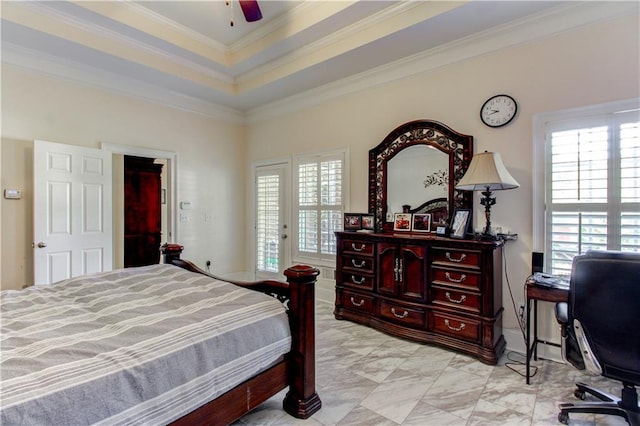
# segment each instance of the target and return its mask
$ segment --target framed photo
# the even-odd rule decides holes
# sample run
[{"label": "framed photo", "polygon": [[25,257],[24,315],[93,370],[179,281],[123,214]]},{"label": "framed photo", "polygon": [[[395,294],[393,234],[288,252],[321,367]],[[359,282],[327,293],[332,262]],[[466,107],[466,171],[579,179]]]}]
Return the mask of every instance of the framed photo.
[{"label": "framed photo", "polygon": [[413,214],[412,227],[412,231],[417,232],[431,232],[431,224],[432,218],[431,214]]},{"label": "framed photo", "polygon": [[394,218],[394,231],[410,231],[412,222],[412,213],[395,213]]},{"label": "framed photo", "polygon": [[375,218],[373,214],[362,214],[361,218],[362,230],[373,231],[375,226],[375,222],[374,218]]},{"label": "framed photo", "polygon": [[452,221],[450,237],[453,238],[464,238],[470,225],[471,217],[471,209],[456,209],[453,216]]},{"label": "framed photo", "polygon": [[344,231],[359,231],[362,227],[362,215],[359,213],[344,213]]}]

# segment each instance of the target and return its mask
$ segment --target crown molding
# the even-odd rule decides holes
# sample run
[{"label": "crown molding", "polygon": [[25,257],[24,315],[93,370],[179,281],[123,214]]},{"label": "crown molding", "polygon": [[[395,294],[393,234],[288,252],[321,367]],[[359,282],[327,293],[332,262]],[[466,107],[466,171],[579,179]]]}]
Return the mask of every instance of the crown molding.
[{"label": "crown molding", "polygon": [[[231,50],[228,46],[191,29],[165,17],[139,4],[132,2],[121,2],[122,6],[130,9],[137,14],[171,29],[176,32],[182,34],[186,37],[200,43],[204,44],[213,49],[218,50],[226,54],[230,54]],[[85,3],[87,0],[84,0],[79,3]]]},{"label": "crown molding", "polygon": [[241,111],[191,97],[120,75],[84,64],[61,59],[52,55],[48,55],[2,41],[2,63],[14,66],[61,80],[73,82],[87,87],[99,89],[162,106],[199,114],[221,120],[243,125],[245,116]]},{"label": "crown molding", "polygon": [[340,97],[411,76],[426,73],[444,66],[503,49],[530,42],[589,25],[616,18],[632,13],[638,14],[638,4],[634,2],[587,2],[571,3],[564,5],[472,35],[438,47],[360,73],[247,111],[246,116],[247,123],[254,123],[315,106]]},{"label": "crown molding", "polygon": [[[237,77],[236,80],[239,86],[243,86],[260,77],[280,69],[286,69],[288,65],[298,61],[303,61],[324,49],[339,45],[345,45],[346,40],[350,40],[360,39],[360,34],[372,28],[383,28],[384,23],[402,14],[410,12],[419,7],[424,7],[424,2],[402,2],[371,15],[322,38],[306,45],[277,59],[264,64],[253,69]],[[359,45],[364,44],[364,40],[353,41]],[[438,6],[447,4],[447,2],[439,2]],[[240,91],[245,91],[251,88],[248,88]],[[331,55],[336,55],[334,51]],[[290,70],[288,74],[293,73]]]},{"label": "crown molding", "polygon": [[[107,40],[129,48],[136,51],[142,52],[183,69],[192,71],[201,75],[218,81],[225,86],[227,93],[233,92],[234,79],[230,76],[184,58],[159,49],[98,25],[90,25],[76,18],[49,6],[46,2],[30,2],[26,1],[11,5],[28,9],[33,13],[43,16],[53,25],[57,23],[63,26],[76,28],[84,33],[93,35],[102,40]],[[49,33],[49,31],[28,24],[19,19],[17,23],[28,26],[37,30]],[[131,4],[127,6],[135,10],[140,9],[152,13],[146,9]],[[76,42],[91,48],[95,47],[82,42],[82,36]],[[143,60],[139,60],[140,65],[146,65]],[[162,23],[171,22],[165,19]],[[120,2],[121,6],[128,3]],[[9,15],[8,20],[14,20]],[[89,2],[85,8],[93,3]],[[181,78],[190,79],[181,75]],[[61,37],[58,33],[53,35]]]},{"label": "crown molding", "polygon": [[286,16],[282,16],[272,19],[264,25],[255,30],[250,32],[246,35],[235,42],[229,45],[229,49],[232,55],[236,55],[243,50],[253,44],[258,42],[273,33],[277,32],[280,27],[291,21],[294,21],[301,18],[309,13],[318,6],[320,2],[307,0],[302,3],[291,10]]}]

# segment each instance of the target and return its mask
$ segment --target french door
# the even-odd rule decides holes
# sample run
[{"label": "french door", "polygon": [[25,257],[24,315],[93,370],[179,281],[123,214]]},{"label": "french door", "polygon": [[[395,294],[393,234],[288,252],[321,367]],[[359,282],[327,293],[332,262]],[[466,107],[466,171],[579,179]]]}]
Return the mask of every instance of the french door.
[{"label": "french door", "polygon": [[288,223],[289,215],[288,189],[289,185],[289,165],[285,163],[255,166],[255,270],[256,278],[279,278],[290,262],[290,245],[289,241],[290,231]]}]

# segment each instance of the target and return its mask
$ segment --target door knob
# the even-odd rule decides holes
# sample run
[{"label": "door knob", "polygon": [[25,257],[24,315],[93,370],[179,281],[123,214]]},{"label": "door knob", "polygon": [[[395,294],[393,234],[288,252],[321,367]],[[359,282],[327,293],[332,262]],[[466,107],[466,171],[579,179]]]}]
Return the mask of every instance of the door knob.
[{"label": "door knob", "polygon": [[39,242],[38,244],[37,242],[37,247],[39,248],[43,248],[47,247],[47,244],[44,242]]},{"label": "door knob", "polygon": [[287,239],[288,235],[287,234],[283,234],[282,237],[282,239]]}]

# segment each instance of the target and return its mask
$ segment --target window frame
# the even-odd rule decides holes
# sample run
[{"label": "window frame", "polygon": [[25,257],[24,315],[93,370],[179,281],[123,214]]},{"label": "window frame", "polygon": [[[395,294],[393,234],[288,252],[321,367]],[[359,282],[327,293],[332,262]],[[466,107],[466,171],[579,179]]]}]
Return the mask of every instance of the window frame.
[{"label": "window frame", "polygon": [[[534,116],[533,167],[533,183],[532,187],[533,207],[533,251],[545,253],[545,270],[550,270],[550,261],[547,248],[547,204],[548,189],[546,183],[552,170],[548,167],[550,159],[550,150],[548,150],[547,130],[550,126],[557,127],[570,122],[577,124],[581,121],[592,125],[591,117],[599,122],[603,122],[602,117],[608,115],[615,116],[616,113],[632,113],[639,114],[640,98],[626,100],[561,111],[545,113]],[[616,178],[617,170],[610,170],[608,179]],[[606,204],[602,210],[607,211]],[[575,128],[574,125],[567,128]],[[611,123],[610,119],[607,124]]]},{"label": "window frame", "polygon": [[350,177],[349,164],[349,148],[344,148],[327,151],[318,151],[294,155],[292,165],[292,204],[291,208],[292,218],[292,235],[291,246],[293,262],[305,263],[322,266],[335,266],[335,254],[322,254],[312,255],[307,252],[301,252],[299,249],[299,215],[300,211],[299,198],[299,165],[307,162],[311,159],[317,159],[317,163],[331,159],[341,159],[343,163],[342,176],[342,202],[340,212],[341,218],[345,212],[349,210],[349,199]]}]

